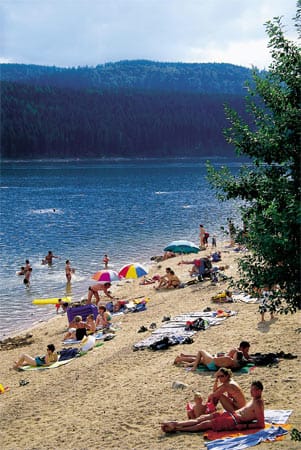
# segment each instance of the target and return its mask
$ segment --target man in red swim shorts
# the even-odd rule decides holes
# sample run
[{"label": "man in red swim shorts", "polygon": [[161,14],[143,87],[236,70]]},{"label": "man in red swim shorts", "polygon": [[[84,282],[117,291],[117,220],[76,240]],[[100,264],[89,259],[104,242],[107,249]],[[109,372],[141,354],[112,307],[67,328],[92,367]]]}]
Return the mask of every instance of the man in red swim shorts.
[{"label": "man in red swim shorts", "polygon": [[174,421],[161,423],[161,429],[166,433],[178,431],[192,432],[203,431],[211,429],[215,431],[232,430],[240,430],[256,428],[264,428],[265,424],[264,419],[264,403],[261,396],[263,389],[263,384],[259,381],[252,382],[250,392],[251,392],[252,400],[244,406],[234,412],[215,412],[217,413],[203,415],[195,419],[181,422]]}]

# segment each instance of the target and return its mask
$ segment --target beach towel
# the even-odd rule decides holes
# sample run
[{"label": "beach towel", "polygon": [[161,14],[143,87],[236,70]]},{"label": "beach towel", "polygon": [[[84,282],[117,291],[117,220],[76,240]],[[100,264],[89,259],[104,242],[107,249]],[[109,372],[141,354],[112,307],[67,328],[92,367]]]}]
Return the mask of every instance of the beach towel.
[{"label": "beach towel", "polygon": [[19,368],[19,370],[26,371],[42,370],[51,369],[57,368],[61,366],[71,362],[74,358],[70,359],[61,361],[57,361],[54,363],[48,366],[37,366],[39,367],[27,365]]},{"label": "beach towel", "polygon": [[[236,369],[231,369],[233,372],[241,374],[246,374],[250,372],[255,366],[253,363],[249,363],[244,366],[240,368]],[[205,366],[200,364],[196,370],[196,373],[211,372],[212,374],[212,371]],[[189,367],[185,370],[190,369],[191,371],[191,368]],[[215,369],[218,370],[218,369],[219,368]],[[280,422],[283,423],[285,422]]]},{"label": "beach towel", "polygon": [[277,424],[283,424],[287,423],[288,420],[293,411],[294,410],[265,410],[264,414],[266,423]]},{"label": "beach towel", "polygon": [[[62,344],[65,345],[81,344],[82,341],[81,340],[71,339],[65,339]],[[95,340],[104,340],[106,336],[106,334],[100,332],[94,335]]]},{"label": "beach towel", "polygon": [[[51,369],[57,368],[68,363],[81,356],[83,356],[88,353],[84,351],[79,351],[75,356],[67,359],[59,360],[49,366],[37,366],[39,367],[27,365],[27,366],[20,367],[19,370],[26,371],[42,370]],[[103,343],[99,343],[94,347],[98,347],[103,345]],[[70,350],[72,349],[67,349]]]},{"label": "beach towel", "polygon": [[[161,326],[153,331],[151,336],[133,345],[133,349],[136,350],[148,348],[153,349],[163,349],[160,346],[164,338],[169,337],[169,345],[164,345],[164,349],[171,345],[190,343],[192,342],[187,339],[192,337],[197,331],[186,325],[189,323],[193,323],[200,319],[204,325],[205,329],[211,326],[220,324],[228,318],[237,314],[236,312],[230,311],[219,310],[217,311],[203,311],[189,312],[172,318]],[[165,338],[165,344],[168,342]]]},{"label": "beach towel", "polygon": [[273,426],[267,429],[264,429],[254,433],[242,436],[231,438],[220,439],[214,440],[204,444],[208,450],[241,450],[250,447],[255,446],[265,441],[274,441],[278,436],[283,436],[289,432],[281,426],[275,427]]}]

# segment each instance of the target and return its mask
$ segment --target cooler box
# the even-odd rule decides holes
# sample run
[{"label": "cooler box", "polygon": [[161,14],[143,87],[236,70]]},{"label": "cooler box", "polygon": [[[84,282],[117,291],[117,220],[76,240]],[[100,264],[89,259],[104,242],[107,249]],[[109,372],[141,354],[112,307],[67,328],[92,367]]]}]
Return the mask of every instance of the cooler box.
[{"label": "cooler box", "polygon": [[69,323],[72,321],[75,316],[79,315],[82,317],[83,321],[85,321],[88,315],[93,314],[95,319],[97,319],[96,318],[98,314],[98,309],[96,305],[92,304],[87,304],[89,305],[79,306],[75,306],[71,307],[71,306],[67,308],[67,315]]}]

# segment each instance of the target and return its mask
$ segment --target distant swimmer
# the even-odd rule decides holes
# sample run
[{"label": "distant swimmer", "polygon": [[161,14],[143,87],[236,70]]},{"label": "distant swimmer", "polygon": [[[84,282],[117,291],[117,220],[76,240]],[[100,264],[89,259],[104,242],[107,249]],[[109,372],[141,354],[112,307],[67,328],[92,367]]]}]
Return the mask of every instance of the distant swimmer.
[{"label": "distant swimmer", "polygon": [[42,261],[42,264],[46,265],[44,264],[52,265],[53,261],[53,258],[59,258],[59,256],[55,256],[52,251],[48,251],[48,253]]},{"label": "distant swimmer", "polygon": [[105,254],[103,258],[104,268],[106,269],[108,268],[108,264],[110,260],[107,254]]}]

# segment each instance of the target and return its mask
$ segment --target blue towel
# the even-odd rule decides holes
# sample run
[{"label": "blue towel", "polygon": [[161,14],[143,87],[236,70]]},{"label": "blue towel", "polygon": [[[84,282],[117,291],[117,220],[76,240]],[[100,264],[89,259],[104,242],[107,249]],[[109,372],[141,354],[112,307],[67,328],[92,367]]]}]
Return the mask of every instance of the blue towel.
[{"label": "blue towel", "polygon": [[276,437],[284,435],[288,433],[288,431],[280,427],[275,427],[273,426],[269,428],[261,430],[253,434],[232,438],[218,439],[204,444],[208,450],[240,450],[257,445],[262,442],[267,440],[272,441],[276,439]]}]

